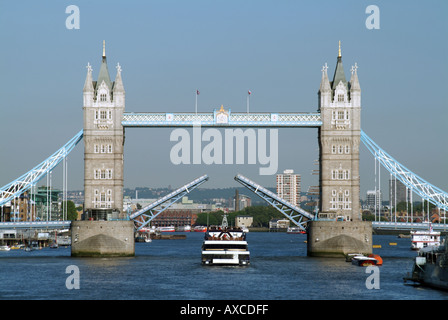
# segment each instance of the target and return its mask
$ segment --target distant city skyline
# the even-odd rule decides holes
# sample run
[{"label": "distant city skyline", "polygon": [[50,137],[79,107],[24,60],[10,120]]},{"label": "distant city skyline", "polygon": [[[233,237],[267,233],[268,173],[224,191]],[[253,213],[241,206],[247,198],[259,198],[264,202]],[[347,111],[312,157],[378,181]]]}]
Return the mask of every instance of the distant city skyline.
[{"label": "distant city skyline", "polygon": [[[328,64],[329,77],[333,76],[340,41],[345,74],[348,79],[351,66],[357,64],[362,96],[361,127],[375,142],[412,171],[441,189],[448,190],[448,180],[446,136],[447,99],[448,43],[444,40],[448,32],[448,22],[444,15],[448,8],[448,3],[441,1],[399,1],[379,3],[381,21],[380,29],[367,29],[366,24],[368,3],[343,1],[224,1],[170,1],[96,2],[76,1],[80,16],[79,29],[66,29],[66,3],[45,4],[28,1],[0,3],[0,39],[4,45],[0,61],[0,87],[1,107],[0,126],[2,154],[0,164],[0,186],[6,185],[51,155],[82,128],[82,91],[89,62],[92,67],[94,80],[98,77],[104,39],[110,75],[115,78],[117,62],[121,67],[126,99],[126,112],[194,112],[197,103],[198,112],[210,112],[223,106],[235,112],[246,112],[248,90],[250,90],[250,112],[316,112],[322,65]],[[180,186],[203,174],[211,176],[203,188],[240,187],[233,179],[238,172],[267,187],[275,187],[276,175],[259,175],[259,164],[251,165],[176,165],[170,162],[170,151],[175,143],[169,140],[172,129],[133,129],[125,130],[124,188]],[[277,174],[291,168],[302,176],[302,191],[318,183],[318,175],[312,175],[319,154],[316,129],[278,129],[279,154]],[[69,190],[83,190],[83,145],[82,141],[68,157]],[[375,187],[373,156],[361,145],[361,196]],[[387,195],[389,175],[384,169],[381,174],[383,194]],[[61,167],[53,173],[53,185],[59,188],[62,183]]]}]

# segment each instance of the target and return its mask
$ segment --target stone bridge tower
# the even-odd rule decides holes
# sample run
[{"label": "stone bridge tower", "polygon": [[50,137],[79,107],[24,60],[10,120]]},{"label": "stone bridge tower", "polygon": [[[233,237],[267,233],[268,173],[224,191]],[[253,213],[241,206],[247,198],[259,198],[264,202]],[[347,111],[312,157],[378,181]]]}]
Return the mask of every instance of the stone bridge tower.
[{"label": "stone bridge tower", "polygon": [[372,253],[372,229],[371,222],[361,222],[360,199],[359,154],[361,119],[361,91],[357,74],[357,64],[351,68],[351,79],[347,83],[342,63],[341,48],[339,42],[339,52],[332,82],[328,79],[326,63],[322,70],[322,78],[318,94],[319,100],[319,110],[321,114],[322,124],[319,129],[320,165],[320,206],[318,220],[310,222],[308,233],[307,250],[309,256],[339,256],[351,253]]},{"label": "stone bridge tower", "polygon": [[125,109],[125,93],[121,76],[121,68],[118,63],[116,77],[114,82],[110,80],[105,50],[105,43],[103,40],[103,49],[102,60],[97,81],[92,80],[92,69],[89,63],[83,93],[84,133],[84,142],[85,146],[84,153],[84,211],[85,215],[84,219],[103,220],[110,218],[120,218],[123,211],[123,157],[124,131],[121,123],[123,113]]},{"label": "stone bridge tower", "polygon": [[339,52],[332,82],[328,78],[326,64],[322,70],[322,78],[319,93],[319,109],[322,120],[322,125],[319,129],[320,157],[320,193],[321,197],[320,206],[321,218],[335,218],[355,221],[360,220],[360,200],[359,154],[361,119],[361,91],[357,74],[357,64],[351,70],[351,80],[347,82],[342,64],[341,49],[339,43]]},{"label": "stone bridge tower", "polygon": [[125,107],[125,93],[121,77],[121,66],[117,64],[117,73],[114,83],[110,80],[105,51],[105,44],[103,40],[103,48],[102,61],[97,81],[93,81],[91,65],[87,65],[87,74],[83,91],[84,137],[84,212],[82,221],[73,221],[71,227],[71,256],[97,257],[108,256],[135,256],[134,229],[134,222],[123,218],[123,157],[124,131],[121,123]]}]

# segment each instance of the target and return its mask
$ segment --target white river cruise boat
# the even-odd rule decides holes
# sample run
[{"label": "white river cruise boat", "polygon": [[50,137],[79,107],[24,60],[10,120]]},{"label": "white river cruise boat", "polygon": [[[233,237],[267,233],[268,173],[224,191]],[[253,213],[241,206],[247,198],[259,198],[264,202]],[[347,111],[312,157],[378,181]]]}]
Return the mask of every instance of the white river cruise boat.
[{"label": "white river cruise boat", "polygon": [[428,231],[411,231],[411,249],[413,250],[417,250],[428,247],[433,246],[440,246],[440,232],[433,231],[431,226]]},{"label": "white river cruise boat", "polygon": [[248,244],[246,240],[246,233],[241,228],[231,227],[227,227],[227,220],[225,215],[224,217],[222,227],[210,227],[205,234],[204,241],[202,247],[202,264],[207,265],[250,265],[250,253],[248,249]]}]

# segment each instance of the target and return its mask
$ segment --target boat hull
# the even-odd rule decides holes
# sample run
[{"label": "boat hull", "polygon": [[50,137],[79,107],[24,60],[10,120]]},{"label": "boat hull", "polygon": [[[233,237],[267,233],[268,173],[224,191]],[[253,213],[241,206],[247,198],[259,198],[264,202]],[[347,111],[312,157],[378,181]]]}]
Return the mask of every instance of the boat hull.
[{"label": "boat hull", "polygon": [[241,254],[236,256],[233,254],[228,254],[221,252],[220,253],[215,255],[212,255],[208,252],[206,252],[202,254],[202,264],[205,265],[233,265],[246,266],[250,265],[249,252],[246,253],[248,254]]},{"label": "boat hull", "polygon": [[445,245],[432,248],[426,248],[419,251],[419,255],[415,259],[411,277],[404,278],[405,281],[410,280],[419,284],[437,289],[448,290],[448,254],[446,244]]},{"label": "boat hull", "polygon": [[367,257],[362,257],[356,256],[352,258],[352,264],[358,266],[364,267],[371,266],[376,266],[377,264],[377,260],[373,258]]},{"label": "boat hull", "polygon": [[164,232],[175,232],[175,228],[173,227],[159,227],[155,229],[157,230],[155,231]]}]

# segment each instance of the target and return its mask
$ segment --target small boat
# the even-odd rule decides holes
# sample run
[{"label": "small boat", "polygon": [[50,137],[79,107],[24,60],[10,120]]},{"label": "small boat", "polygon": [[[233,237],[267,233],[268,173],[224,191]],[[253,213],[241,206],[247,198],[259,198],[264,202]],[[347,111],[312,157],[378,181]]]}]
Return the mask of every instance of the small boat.
[{"label": "small boat", "polygon": [[148,243],[152,242],[152,239],[148,237],[146,238],[145,238],[144,242]]},{"label": "small boat", "polygon": [[57,249],[58,248],[58,244],[54,242],[50,245],[51,250],[52,249]]},{"label": "small boat", "polygon": [[144,228],[146,227],[140,229],[141,234],[142,233],[155,233],[156,229],[154,227],[150,228]]},{"label": "small boat", "polygon": [[298,227],[288,227],[287,232],[287,234],[306,234],[306,232],[300,228]]},{"label": "small boat", "polygon": [[197,226],[192,230],[195,232],[205,232],[207,231],[207,227],[205,226]]},{"label": "small boat", "polygon": [[10,251],[11,250],[9,246],[5,245],[1,245],[3,246],[0,246],[0,251]]},{"label": "small boat", "polygon": [[431,226],[429,231],[411,231],[411,249],[414,250],[420,250],[420,249],[432,246],[439,246],[441,245],[440,238],[440,232],[433,231]]},{"label": "small boat", "polygon": [[191,226],[187,225],[183,226],[178,227],[177,231],[182,232],[190,232],[191,230]]},{"label": "small boat", "polygon": [[156,231],[163,232],[175,232],[175,227],[173,226],[170,226],[166,227],[160,227],[156,228]]},{"label": "small boat", "polygon": [[377,260],[377,261],[376,265],[379,266],[381,266],[383,264],[383,260],[382,259],[379,255],[375,254],[370,254],[367,256],[375,259]]},{"label": "small boat", "polygon": [[368,257],[361,255],[357,255],[352,258],[352,264],[355,265],[364,267],[367,266],[373,266],[377,265],[377,259],[376,259],[372,257]]},{"label": "small boat", "polygon": [[350,253],[346,255],[346,262],[351,262],[354,257],[357,256],[363,256],[363,254],[359,253]]},{"label": "small boat", "polygon": [[299,234],[301,230],[299,227],[288,227],[287,232],[287,234]]}]

